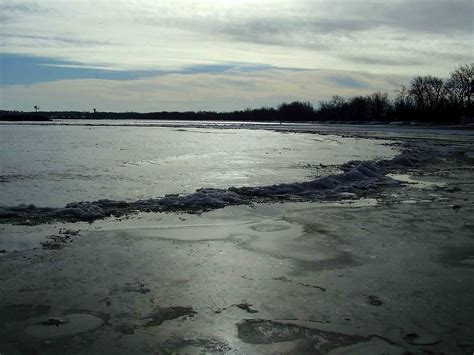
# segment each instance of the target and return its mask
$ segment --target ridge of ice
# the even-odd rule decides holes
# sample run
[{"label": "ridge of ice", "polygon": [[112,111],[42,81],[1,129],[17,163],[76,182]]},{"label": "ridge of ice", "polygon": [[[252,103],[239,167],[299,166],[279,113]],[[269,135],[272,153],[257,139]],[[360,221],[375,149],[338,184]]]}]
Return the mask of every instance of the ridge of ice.
[{"label": "ridge of ice", "polygon": [[32,205],[6,206],[0,206],[0,223],[29,223],[34,224],[58,221],[67,221],[71,222],[84,221],[92,222],[96,220],[112,216],[118,217],[139,212],[165,212],[170,211],[197,212],[220,208],[231,205],[246,204],[259,201],[284,200],[313,200],[347,196],[348,194],[357,196],[382,186],[396,186],[402,184],[386,175],[391,172],[398,170],[405,170],[438,156],[447,155],[452,153],[450,149],[436,147],[424,148],[412,146],[410,150],[406,150],[391,160],[363,161],[352,161],[341,166],[342,173],[321,177],[311,181],[280,184],[258,187],[231,187],[227,189],[220,189],[206,188],[187,195],[168,195],[162,198],[154,198],[132,202],[124,201],[107,200],[72,202],[61,208],[39,207]]}]

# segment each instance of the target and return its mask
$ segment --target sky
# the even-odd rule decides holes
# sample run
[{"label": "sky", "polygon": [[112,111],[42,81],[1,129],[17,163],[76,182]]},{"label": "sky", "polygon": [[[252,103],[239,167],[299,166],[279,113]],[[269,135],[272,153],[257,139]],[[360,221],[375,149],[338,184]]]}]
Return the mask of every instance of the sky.
[{"label": "sky", "polygon": [[36,104],[43,110],[116,111],[135,111],[139,112],[205,110],[227,111],[266,106],[297,100],[308,101],[315,104],[334,95],[348,96],[363,95],[380,90],[392,94],[400,85],[408,83],[413,76],[427,74],[446,77],[459,65],[473,62],[473,31],[474,3],[469,0],[235,0],[0,0],[0,109],[31,111]]}]

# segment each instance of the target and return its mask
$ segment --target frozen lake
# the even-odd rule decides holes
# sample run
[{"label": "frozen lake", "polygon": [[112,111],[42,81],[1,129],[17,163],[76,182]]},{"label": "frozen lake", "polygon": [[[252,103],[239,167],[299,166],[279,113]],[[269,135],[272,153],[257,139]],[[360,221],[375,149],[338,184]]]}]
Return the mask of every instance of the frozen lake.
[{"label": "frozen lake", "polygon": [[[322,353],[393,354],[426,352],[456,354],[472,353],[473,306],[474,150],[472,137],[447,134],[436,137],[420,128],[415,133],[361,132],[345,131],[335,125],[317,135],[318,126],[298,127],[294,133],[275,132],[271,126],[256,130],[234,127],[150,127],[134,125],[88,126],[77,122],[72,125],[1,125],[1,181],[0,232],[0,272],[1,276],[0,352],[97,353],[148,353],[157,349],[172,353]],[[82,200],[94,201],[53,208],[14,205],[23,202],[49,207]],[[159,198],[166,193],[183,192],[184,196]],[[100,198],[125,199],[131,201],[96,201]],[[342,166],[334,165],[356,159],[363,160]],[[217,189],[194,190],[205,186],[224,187]],[[52,319],[61,321],[58,326],[50,326]],[[226,189],[231,185],[248,187]]]},{"label": "frozen lake", "polygon": [[327,173],[329,165],[339,165],[352,160],[369,160],[393,157],[398,152],[392,146],[384,145],[385,141],[314,134],[282,133],[266,130],[170,127],[147,127],[123,122],[118,126],[90,126],[85,122],[73,122],[73,125],[41,125],[9,124],[0,126],[0,204],[7,206],[22,204],[57,207],[73,201],[91,201],[100,199],[133,200],[160,197],[167,194],[190,193],[205,187],[222,188],[246,186],[264,186],[279,183],[306,181]]}]

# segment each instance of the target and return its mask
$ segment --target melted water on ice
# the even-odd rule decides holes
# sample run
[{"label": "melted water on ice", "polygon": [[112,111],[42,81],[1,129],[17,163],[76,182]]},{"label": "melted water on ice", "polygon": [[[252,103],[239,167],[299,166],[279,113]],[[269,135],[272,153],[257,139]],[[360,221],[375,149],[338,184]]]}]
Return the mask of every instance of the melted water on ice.
[{"label": "melted water on ice", "polygon": [[0,126],[0,205],[9,206],[25,203],[43,206],[63,206],[69,202],[104,199],[121,200],[134,200],[180,193],[189,193],[203,187],[224,188],[231,186],[261,186],[311,180],[320,166],[337,165],[353,160],[368,160],[393,157],[397,152],[382,141],[293,133],[278,133],[264,130],[216,129],[179,129],[171,127],[135,127],[129,126],[109,127],[19,125]]}]

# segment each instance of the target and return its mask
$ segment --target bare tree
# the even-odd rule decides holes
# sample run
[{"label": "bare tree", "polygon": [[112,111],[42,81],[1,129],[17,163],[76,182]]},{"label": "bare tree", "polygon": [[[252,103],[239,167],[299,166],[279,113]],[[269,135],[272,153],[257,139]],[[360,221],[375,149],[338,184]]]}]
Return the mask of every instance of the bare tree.
[{"label": "bare tree", "polygon": [[390,108],[390,103],[388,99],[388,93],[376,92],[368,97],[370,104],[370,108],[371,116],[373,120],[377,120],[381,119],[385,117]]},{"label": "bare tree", "polygon": [[411,82],[411,86],[409,92],[413,99],[417,109],[428,110],[434,110],[439,107],[440,107],[444,99],[445,88],[443,84],[443,80],[439,78],[432,76],[416,76]]},{"label": "bare tree", "polygon": [[458,105],[462,108],[466,108],[470,106],[472,102],[474,94],[474,63],[469,64],[471,65],[467,64],[461,66],[454,71],[446,83],[446,89],[450,100],[452,104]]},{"label": "bare tree", "polygon": [[410,105],[410,92],[408,88],[406,86],[402,85],[400,89],[396,90],[395,91],[396,96],[395,101],[395,105],[399,108],[404,109]]},{"label": "bare tree", "polygon": [[41,108],[37,105],[34,106],[35,112],[39,112],[37,111]]},{"label": "bare tree", "polygon": [[311,119],[314,113],[314,109],[310,102],[302,102],[296,101],[291,103],[284,103],[279,105],[278,110],[282,119],[285,120],[302,120]]}]

